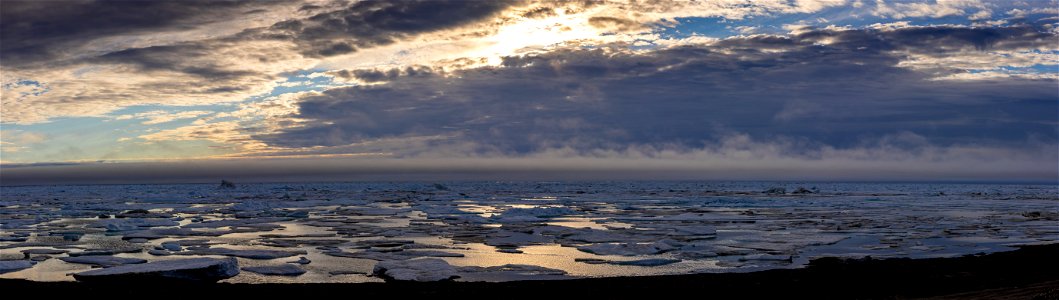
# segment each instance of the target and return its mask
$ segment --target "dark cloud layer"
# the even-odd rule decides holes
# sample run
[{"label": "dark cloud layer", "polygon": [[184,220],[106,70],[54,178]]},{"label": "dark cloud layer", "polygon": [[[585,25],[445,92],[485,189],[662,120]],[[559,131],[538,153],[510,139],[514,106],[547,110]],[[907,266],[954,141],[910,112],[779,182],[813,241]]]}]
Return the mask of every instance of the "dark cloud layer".
[{"label": "dark cloud layer", "polygon": [[506,58],[503,65],[441,74],[418,69],[350,72],[344,75],[387,83],[336,89],[302,99],[297,117],[312,120],[307,126],[258,137],[273,145],[289,147],[334,146],[386,138],[424,136],[449,136],[440,144],[473,144],[473,151],[525,154],[562,146],[579,150],[616,149],[638,144],[700,147],[736,131],[762,140],[785,138],[809,145],[858,146],[895,134],[912,133],[936,145],[1018,143],[1030,140],[1056,141],[1057,90],[1055,80],[997,79],[969,81],[933,80],[938,76],[964,71],[950,68],[914,69],[898,66],[909,55],[943,56],[969,51],[1025,50],[1048,46],[1057,37],[1032,27],[977,28],[923,27],[892,30],[815,30],[790,36],[757,36],[726,39],[711,45],[686,46],[641,53],[595,49],[561,50],[539,55]]},{"label": "dark cloud layer", "polygon": [[244,35],[249,38],[265,38],[290,40],[298,44],[302,50],[302,54],[310,57],[329,56],[349,53],[361,48],[390,44],[396,40],[419,34],[466,25],[493,16],[516,1],[437,1],[428,0],[424,1],[365,1],[357,2],[343,9],[319,14],[303,20],[289,20],[272,25],[268,30],[249,32]]},{"label": "dark cloud layer", "polygon": [[270,75],[232,69],[231,66],[226,66],[197,63],[189,63],[186,58],[198,56],[206,56],[208,52],[213,51],[213,47],[201,44],[189,43],[175,45],[157,46],[129,49],[109,53],[90,60],[96,63],[111,64],[130,64],[136,66],[140,72],[163,71],[174,71],[197,76],[205,79],[220,80],[254,76],[270,77]]},{"label": "dark cloud layer", "polygon": [[[247,74],[234,71],[238,66],[212,65],[186,66],[188,59],[209,58],[222,48],[257,40],[279,40],[295,43],[301,55],[308,57],[323,57],[350,53],[362,48],[384,45],[420,34],[457,27],[481,21],[516,3],[512,1],[427,1],[359,1],[336,10],[324,11],[302,19],[293,18],[262,28],[252,28],[232,36],[140,48],[118,49],[102,53],[77,53],[85,58],[79,62],[135,65],[144,71],[174,71],[214,79],[264,74]],[[230,20],[232,15],[264,13],[273,5],[285,4],[290,1],[24,1],[2,1],[2,41],[0,51],[5,67],[44,67],[41,63],[54,63],[60,55],[93,40],[130,34],[194,28],[216,22]],[[320,6],[304,6],[305,11],[319,10]],[[268,62],[268,53],[262,53],[261,62]]]},{"label": "dark cloud layer", "polygon": [[228,16],[258,9],[266,9],[270,6],[286,2],[280,1],[228,0],[222,1],[35,1],[11,0],[0,2],[0,34],[2,41],[0,48],[0,57],[8,67],[49,60],[55,57],[59,52],[68,50],[68,46],[76,46],[97,38],[170,29],[185,29],[225,20]]}]

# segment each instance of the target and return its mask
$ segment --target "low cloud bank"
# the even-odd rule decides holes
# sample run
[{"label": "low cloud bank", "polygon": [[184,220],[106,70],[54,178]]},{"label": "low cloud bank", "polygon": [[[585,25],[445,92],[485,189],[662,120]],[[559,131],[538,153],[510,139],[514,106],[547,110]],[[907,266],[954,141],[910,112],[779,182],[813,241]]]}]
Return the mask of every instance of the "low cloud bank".
[{"label": "low cloud bank", "polygon": [[1059,180],[1059,152],[1053,145],[1042,143],[1011,147],[989,146],[933,146],[929,144],[910,145],[893,142],[882,142],[844,149],[822,146],[796,152],[790,151],[799,143],[783,142],[756,142],[744,136],[733,136],[720,143],[697,149],[640,146],[620,151],[606,150],[585,152],[559,148],[523,156],[429,157],[425,156],[394,158],[385,157],[245,158],[189,160],[183,161],[22,165],[4,165],[0,174],[0,185],[157,183],[208,183],[226,179],[238,182],[332,181],[561,180],[717,180],[940,181],[1054,182]]}]

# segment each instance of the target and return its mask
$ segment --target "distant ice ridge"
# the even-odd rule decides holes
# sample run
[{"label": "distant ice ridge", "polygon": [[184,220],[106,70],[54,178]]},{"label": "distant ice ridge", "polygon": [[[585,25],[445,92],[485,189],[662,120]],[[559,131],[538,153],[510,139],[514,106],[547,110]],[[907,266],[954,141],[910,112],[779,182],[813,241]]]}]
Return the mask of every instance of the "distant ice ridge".
[{"label": "distant ice ridge", "polygon": [[213,279],[234,282],[354,282],[386,280],[429,280],[492,281],[607,276],[675,274],[800,267],[816,256],[937,257],[1006,250],[1012,245],[1059,242],[1059,187],[1052,185],[899,184],[737,182],[430,182],[410,183],[241,184],[220,189],[216,184],[190,185],[138,185],[5,187],[0,211],[0,278],[44,278],[48,280],[74,280],[66,273],[80,273],[89,265],[104,267],[92,272],[121,274],[162,264],[175,269],[200,267],[199,259],[229,259],[241,262],[248,274],[225,271]]}]

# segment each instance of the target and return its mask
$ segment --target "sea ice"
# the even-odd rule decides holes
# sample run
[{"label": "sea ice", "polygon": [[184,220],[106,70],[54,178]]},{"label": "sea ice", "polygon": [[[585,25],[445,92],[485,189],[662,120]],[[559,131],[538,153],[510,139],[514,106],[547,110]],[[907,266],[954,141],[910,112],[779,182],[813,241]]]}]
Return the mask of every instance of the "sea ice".
[{"label": "sea ice", "polygon": [[661,266],[680,262],[683,260],[677,259],[666,259],[662,258],[648,259],[632,260],[626,261],[612,260],[589,258],[579,258],[574,261],[590,264],[607,264],[618,265],[641,266]]},{"label": "sea ice", "polygon": [[328,251],[323,253],[330,256],[367,259],[382,261],[389,261],[408,260],[423,257],[464,257],[464,254],[459,253],[431,250],[410,250],[406,251],[387,252],[369,251],[352,252],[334,251]]},{"label": "sea ice", "polygon": [[295,261],[291,261],[287,263],[291,263],[304,265],[312,263],[310,262],[312,261],[305,257],[299,257],[299,259]]},{"label": "sea ice", "polygon": [[34,248],[36,249],[27,249],[19,251],[26,256],[42,254],[40,255],[54,255],[66,253],[68,252],[68,250],[54,249]]},{"label": "sea ice", "polygon": [[497,215],[492,216],[490,220],[503,223],[516,222],[536,222],[548,219],[568,215],[578,214],[578,212],[572,209],[564,207],[536,207],[532,208],[510,208]]},{"label": "sea ice", "polygon": [[171,242],[164,242],[159,246],[162,248],[169,251],[179,251],[183,250],[183,248],[180,244]]},{"label": "sea ice", "polygon": [[265,275],[290,276],[297,276],[306,273],[306,271],[294,265],[290,264],[284,264],[280,265],[260,266],[250,267],[246,267],[242,268],[242,270],[260,274]]},{"label": "sea ice", "polygon": [[105,228],[107,231],[112,232],[128,231],[139,230],[150,227],[164,227],[179,226],[178,222],[168,219],[142,218],[123,218],[121,219],[105,219],[95,222],[97,223],[87,226],[91,228]]},{"label": "sea ice", "polygon": [[458,267],[458,275],[460,281],[505,281],[528,280],[547,280],[564,279],[569,278],[566,271],[538,266],[533,265],[511,264],[506,265],[485,267],[472,266]]},{"label": "sea ice", "polygon": [[787,255],[781,255],[759,254],[752,254],[750,255],[746,255],[739,258],[740,261],[758,260],[761,261],[791,261],[793,256]]},{"label": "sea ice", "polygon": [[130,258],[110,256],[81,256],[77,257],[62,257],[58,259],[68,263],[86,264],[104,267],[110,267],[131,264],[137,264],[146,263],[147,260],[136,258]]},{"label": "sea ice", "polygon": [[96,269],[74,274],[74,278],[79,281],[133,282],[147,280],[173,280],[213,282],[235,276],[239,274],[238,261],[234,258],[217,259],[213,258],[193,258],[189,259],[166,260],[140,264],[125,265],[108,268]]},{"label": "sea ice", "polygon": [[434,258],[421,258],[419,259],[393,261],[382,261],[376,264],[373,268],[372,274],[388,280],[403,281],[414,281],[427,282],[434,281],[451,280],[459,277],[457,269],[443,260]]},{"label": "sea ice", "polygon": [[144,249],[137,247],[116,247],[118,248],[102,249],[88,249],[78,252],[70,252],[66,254],[71,257],[92,256],[109,256],[121,253],[135,253],[142,252]]},{"label": "sea ice", "polygon": [[503,231],[493,235],[485,240],[484,244],[499,247],[506,247],[515,248],[523,246],[533,245],[548,244],[553,242],[553,238],[535,234],[530,234],[518,232]]},{"label": "sea ice", "polygon": [[36,262],[31,261],[27,260],[4,260],[0,262],[0,274],[7,273],[29,268],[33,266]]},{"label": "sea ice", "polygon": [[215,255],[228,256],[252,259],[271,259],[287,257],[306,254],[306,251],[290,251],[268,250],[247,250],[239,249],[217,248],[203,248],[201,249],[190,249],[178,252],[170,252],[171,255]]},{"label": "sea ice", "polygon": [[625,256],[650,255],[663,253],[678,248],[663,241],[651,243],[603,243],[577,247],[578,250],[599,255],[620,255]]}]

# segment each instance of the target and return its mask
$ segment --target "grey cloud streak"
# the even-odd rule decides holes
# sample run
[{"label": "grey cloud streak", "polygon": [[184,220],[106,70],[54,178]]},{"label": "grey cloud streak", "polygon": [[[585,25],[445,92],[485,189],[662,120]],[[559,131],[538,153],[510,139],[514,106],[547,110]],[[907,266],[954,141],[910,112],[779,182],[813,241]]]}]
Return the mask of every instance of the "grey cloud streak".
[{"label": "grey cloud streak", "polygon": [[241,37],[290,40],[298,44],[303,55],[313,57],[330,56],[350,53],[362,48],[390,44],[399,39],[433,31],[457,27],[480,21],[494,16],[505,8],[520,2],[515,1],[446,1],[424,0],[426,1],[360,1],[342,9],[318,14],[302,20],[289,20],[278,23],[265,30],[254,30],[243,33]]},{"label": "grey cloud streak", "polygon": [[[296,2],[292,0],[251,1],[245,0],[201,1],[30,1],[15,0],[3,2],[1,11],[4,22],[0,25],[3,41],[0,53],[7,66],[21,66],[54,60],[71,46],[78,46],[95,39],[141,33],[189,29],[232,19],[232,15],[264,13],[272,6]],[[271,39],[293,41],[304,49],[303,54],[309,56],[328,56],[352,52],[357,48],[389,44],[398,39],[432,31],[460,26],[483,20],[518,2],[514,1],[434,1],[359,1],[339,9],[320,12],[303,19],[289,19],[265,28],[253,28],[231,37],[224,38],[224,42],[236,42],[242,39]],[[183,55],[194,55],[204,47],[193,42]],[[321,10],[321,6],[303,6],[303,11]],[[163,54],[172,53],[173,48],[157,48]],[[131,49],[142,52],[151,52],[152,48]]]},{"label": "grey cloud streak", "polygon": [[249,0],[229,1],[30,1],[13,0],[0,2],[0,17],[4,20],[0,26],[0,33],[3,42],[0,48],[0,57],[8,67],[30,64],[54,59],[69,46],[75,46],[97,38],[142,32],[157,31],[168,29],[183,29],[205,25],[227,19],[233,14],[252,13],[256,10],[291,1],[255,1]]}]

